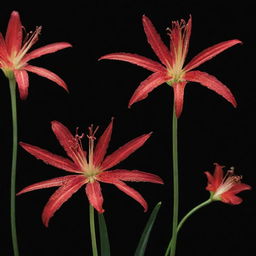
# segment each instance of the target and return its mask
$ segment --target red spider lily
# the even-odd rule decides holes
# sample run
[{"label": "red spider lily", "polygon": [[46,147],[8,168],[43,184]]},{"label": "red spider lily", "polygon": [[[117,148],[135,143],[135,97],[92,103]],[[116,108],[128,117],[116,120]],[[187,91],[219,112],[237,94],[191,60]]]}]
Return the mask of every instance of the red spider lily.
[{"label": "red spider lily", "polygon": [[23,27],[21,23],[19,13],[14,10],[11,14],[6,33],[5,38],[0,32],[0,67],[8,78],[12,78],[14,77],[18,85],[21,100],[26,98],[28,94],[29,80],[27,71],[32,72],[36,74],[49,79],[56,83],[60,86],[67,90],[66,83],[58,76],[52,72],[44,68],[33,66],[28,64],[28,61],[39,57],[46,54],[52,53],[57,51],[72,46],[68,43],[64,42],[53,43],[39,48],[28,53],[29,50],[32,46],[38,39],[41,29],[41,27],[37,27],[33,33],[29,34],[22,40],[22,29]]},{"label": "red spider lily", "polygon": [[126,185],[123,181],[148,182],[163,184],[162,179],[156,175],[136,170],[128,170],[122,169],[108,170],[126,158],[144,144],[150,136],[151,133],[140,136],[130,141],[106,157],[105,157],[111,136],[113,124],[113,119],[99,139],[95,149],[94,147],[95,133],[98,127],[93,131],[93,126],[89,127],[89,135],[87,136],[89,140],[89,146],[88,157],[86,151],[83,150],[81,142],[82,136],[77,135],[73,136],[67,128],[62,124],[56,121],[52,121],[52,129],[60,143],[65,150],[67,154],[73,161],[51,153],[38,147],[21,142],[20,144],[24,149],[37,158],[56,167],[75,174],[51,179],[46,181],[39,182],[29,186],[20,191],[17,195],[39,189],[51,187],[60,187],[50,198],[43,211],[42,216],[43,223],[47,226],[50,219],[54,214],[62,205],[66,201],[81,187],[86,184],[85,190],[90,203],[98,212],[103,213],[104,209],[102,208],[103,200],[100,183],[101,182],[112,184],[125,193],[137,201],[143,206],[145,211],[147,210],[147,203],[141,195],[134,189]]},{"label": "red spider lily", "polygon": [[179,117],[182,111],[183,106],[184,90],[188,81],[197,82],[221,95],[235,107],[237,104],[235,98],[227,87],[213,76],[207,73],[195,70],[194,72],[192,70],[228,48],[242,42],[238,40],[230,40],[216,44],[204,50],[194,57],[188,64],[183,67],[188,50],[192,24],[192,19],[191,16],[187,24],[186,24],[184,20],[172,22],[172,28],[168,29],[170,38],[170,50],[166,47],[149,18],[144,15],[142,19],[145,33],[147,37],[148,42],[159,59],[161,63],[152,60],[136,54],[126,53],[121,52],[117,53],[107,54],[99,59],[108,59],[126,61],[137,65],[154,72],[154,73],[141,83],[139,87],[135,91],[129,102],[129,107],[136,102],[145,99],[151,91],[163,83],[166,83],[173,87],[174,91],[174,99],[176,116]]},{"label": "red spider lily", "polygon": [[223,174],[223,167],[225,167],[220,165],[216,163],[215,164],[215,170],[213,175],[208,172],[205,172],[206,175],[208,180],[208,184],[206,188],[206,190],[210,191],[212,194],[212,199],[215,200],[220,200],[225,203],[236,205],[241,203],[242,199],[241,198],[236,196],[236,194],[242,191],[251,189],[251,186],[248,185],[241,182],[242,177],[240,176],[234,175],[234,170],[233,168],[229,169],[224,177]]}]

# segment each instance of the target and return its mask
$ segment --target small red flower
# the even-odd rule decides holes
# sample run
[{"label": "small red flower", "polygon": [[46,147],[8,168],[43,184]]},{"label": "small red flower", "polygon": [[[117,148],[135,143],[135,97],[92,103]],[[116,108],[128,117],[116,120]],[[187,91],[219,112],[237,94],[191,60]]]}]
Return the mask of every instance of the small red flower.
[{"label": "small red flower", "polygon": [[28,64],[28,61],[39,57],[46,54],[52,53],[57,51],[71,46],[71,44],[64,42],[53,43],[39,48],[28,53],[28,52],[38,39],[38,37],[41,31],[41,26],[36,28],[36,30],[32,33],[27,34],[23,40],[22,31],[23,27],[21,23],[19,13],[14,10],[11,14],[6,33],[5,38],[0,32],[0,68],[8,78],[14,77],[18,85],[21,100],[26,98],[28,94],[29,80],[27,71],[32,72],[53,81],[66,90],[67,90],[66,83],[58,76],[52,72],[44,68],[33,66]]},{"label": "small red flower", "polygon": [[174,88],[174,100],[176,116],[179,117],[182,111],[183,106],[184,90],[187,82],[197,82],[221,95],[235,107],[237,104],[233,95],[227,87],[213,76],[197,70],[193,71],[192,70],[228,48],[242,42],[238,40],[231,40],[219,43],[204,50],[194,57],[188,64],[184,66],[185,60],[188,50],[192,24],[192,19],[191,16],[187,24],[186,24],[184,20],[172,22],[172,28],[168,29],[170,38],[170,50],[166,47],[149,18],[144,15],[142,19],[145,33],[147,37],[148,42],[159,59],[161,63],[152,60],[136,54],[126,53],[121,52],[117,53],[107,54],[99,59],[108,59],[126,61],[137,65],[154,72],[154,73],[141,83],[139,87],[135,91],[129,102],[129,107],[136,102],[145,99],[152,90],[165,82]]},{"label": "small red flower", "polygon": [[106,157],[105,157],[112,133],[113,119],[99,139],[94,149],[95,134],[98,128],[93,131],[93,126],[89,126],[89,135],[87,136],[89,140],[89,149],[88,154],[83,149],[81,141],[82,137],[77,135],[73,136],[67,128],[62,124],[56,121],[52,121],[52,129],[60,143],[65,150],[67,154],[72,160],[53,154],[43,149],[21,142],[20,144],[24,149],[37,158],[56,167],[75,174],[51,179],[46,181],[39,182],[29,186],[20,191],[17,195],[39,189],[51,187],[60,187],[50,198],[43,211],[42,216],[43,223],[47,226],[50,219],[54,214],[62,205],[66,201],[81,187],[86,184],[85,190],[90,203],[100,214],[105,210],[102,208],[103,200],[100,183],[101,182],[112,184],[125,193],[137,201],[143,206],[145,211],[147,210],[147,203],[141,195],[135,190],[127,185],[124,181],[145,182],[149,182],[163,184],[162,180],[159,176],[149,173],[136,170],[128,170],[122,169],[108,170],[126,158],[144,144],[152,133],[142,135],[130,141]]},{"label": "small red flower", "polygon": [[224,166],[218,165],[220,164],[215,163],[215,170],[213,175],[208,172],[205,172],[206,175],[208,180],[208,184],[206,188],[206,190],[210,191],[212,194],[211,198],[214,200],[220,200],[225,203],[236,205],[241,203],[242,199],[241,198],[236,196],[236,194],[242,191],[251,189],[251,186],[248,185],[241,182],[242,177],[240,176],[234,175],[234,170],[233,168],[229,169],[224,177],[223,174],[223,170]]}]

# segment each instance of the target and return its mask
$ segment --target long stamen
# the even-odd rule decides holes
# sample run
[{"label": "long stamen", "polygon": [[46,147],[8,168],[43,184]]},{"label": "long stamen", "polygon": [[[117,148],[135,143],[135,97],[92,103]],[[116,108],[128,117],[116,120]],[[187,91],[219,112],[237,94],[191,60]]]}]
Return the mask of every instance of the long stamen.
[{"label": "long stamen", "polygon": [[83,149],[82,143],[81,141],[84,136],[84,133],[81,134],[83,135],[78,135],[78,128],[76,128],[76,134],[74,139],[72,140],[74,141],[70,141],[70,150],[72,150],[73,154],[72,158],[74,158],[74,160],[82,169],[87,168],[88,163],[87,165],[86,155]]},{"label": "long stamen", "polygon": [[187,45],[183,45],[186,37],[186,28],[187,28],[185,20],[180,20],[182,21],[176,21],[172,22],[172,28],[168,28],[169,35],[171,40],[170,50],[172,57],[172,68],[171,73],[173,73],[172,75],[178,79],[181,74],[182,68],[184,64],[185,58],[186,57]]},{"label": "long stamen", "polygon": [[94,143],[95,138],[96,140],[95,134],[97,131],[99,127],[98,125],[94,131],[93,130],[93,124],[88,128],[89,130],[89,134],[87,136],[89,140],[89,155],[88,160],[89,158],[89,166],[93,166],[93,159]]},{"label": "long stamen", "polygon": [[38,37],[42,29],[42,26],[36,27],[36,30],[33,32],[28,33],[25,38],[24,43],[21,49],[15,59],[15,62],[18,64],[28,51],[32,46],[34,44],[35,44],[38,39]]},{"label": "long stamen", "polygon": [[76,131],[75,139],[77,143],[77,148],[75,149],[76,151],[76,155],[78,158],[80,163],[83,165],[86,163],[87,164],[86,158],[83,148],[82,143],[81,141],[84,136],[84,133],[83,133],[80,135],[78,135],[77,130],[78,132],[78,128],[77,126]]}]

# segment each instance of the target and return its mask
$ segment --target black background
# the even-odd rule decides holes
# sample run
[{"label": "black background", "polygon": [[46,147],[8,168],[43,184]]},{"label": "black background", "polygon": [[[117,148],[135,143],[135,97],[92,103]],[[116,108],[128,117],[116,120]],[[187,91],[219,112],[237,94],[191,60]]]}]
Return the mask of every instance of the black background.
[{"label": "black background", "polygon": [[[172,179],[171,174],[171,122],[173,93],[170,87],[163,85],[154,90],[147,99],[135,104],[129,111],[127,104],[135,88],[151,73],[134,65],[116,61],[96,61],[99,57],[107,53],[122,51],[136,53],[157,60],[146,40],[142,25],[141,18],[144,13],[151,19],[165,42],[169,43],[165,30],[173,20],[188,19],[190,14],[194,17],[188,61],[200,51],[218,42],[236,38],[243,40],[243,45],[234,46],[198,68],[215,76],[230,88],[239,103],[237,109],[213,92],[195,83],[188,84],[185,91],[184,108],[179,124],[180,204],[180,216],[210,196],[205,190],[206,180],[203,171],[213,171],[213,163],[217,162],[228,167],[234,166],[237,173],[243,175],[243,181],[255,187],[255,167],[254,163],[255,125],[255,32],[254,7],[249,2],[167,1],[99,1],[69,2],[45,1],[1,3],[0,14],[0,30],[4,35],[11,11],[16,10],[20,12],[22,22],[27,31],[34,30],[36,25],[42,25],[43,29],[35,48],[58,41],[69,41],[74,47],[30,61],[33,65],[43,66],[61,76],[68,84],[70,94],[47,79],[31,74],[28,100],[24,101],[18,100],[19,140],[47,149],[57,154],[65,155],[50,128],[50,121],[58,120],[75,132],[76,127],[85,132],[91,123],[100,126],[99,135],[109,123],[111,116],[115,117],[113,134],[108,153],[135,137],[153,130],[153,135],[142,148],[116,167],[152,172],[160,175],[165,181],[165,186],[146,183],[128,183],[143,194],[149,205],[149,212],[145,214],[141,206],[113,186],[103,184],[104,205],[111,243],[112,255],[133,255],[141,233],[151,211],[157,202],[162,201],[162,206],[152,233],[146,255],[163,255],[171,232]],[[53,217],[48,228],[44,227],[40,218],[43,207],[55,188],[28,193],[17,198],[17,230],[21,256],[91,255],[88,213],[88,202],[83,189],[79,190]],[[245,202],[238,206],[232,206],[217,202],[203,209],[189,220],[179,234],[176,255],[252,255],[255,249],[255,190],[240,193]],[[12,127],[8,80],[2,75],[0,79],[0,171],[0,230],[1,234],[0,256],[12,256],[9,216],[9,199]],[[17,191],[32,183],[67,174],[62,171],[38,161],[19,147],[18,156]]]}]

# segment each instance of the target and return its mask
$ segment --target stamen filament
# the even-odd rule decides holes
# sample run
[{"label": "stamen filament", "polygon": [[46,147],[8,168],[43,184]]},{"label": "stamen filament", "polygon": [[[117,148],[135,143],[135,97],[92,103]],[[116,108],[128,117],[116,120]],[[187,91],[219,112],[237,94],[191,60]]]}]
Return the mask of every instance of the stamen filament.
[{"label": "stamen filament", "polygon": [[18,54],[15,58],[14,62],[15,64],[19,64],[22,59],[28,51],[32,46],[38,39],[38,35],[39,35],[42,29],[42,27],[41,26],[37,27],[36,28],[36,29],[29,38],[29,35],[27,41],[25,41],[21,49]]},{"label": "stamen filament", "polygon": [[93,125],[92,125],[88,128],[89,130],[89,135],[87,135],[87,136],[89,140],[89,155],[88,159],[89,163],[89,168],[93,167],[93,158],[94,144],[94,140],[97,138],[94,136],[97,131],[99,127],[97,126],[95,130],[93,132]]}]

